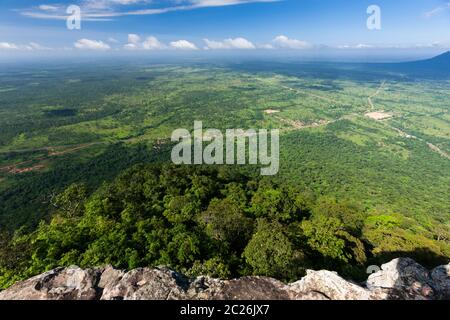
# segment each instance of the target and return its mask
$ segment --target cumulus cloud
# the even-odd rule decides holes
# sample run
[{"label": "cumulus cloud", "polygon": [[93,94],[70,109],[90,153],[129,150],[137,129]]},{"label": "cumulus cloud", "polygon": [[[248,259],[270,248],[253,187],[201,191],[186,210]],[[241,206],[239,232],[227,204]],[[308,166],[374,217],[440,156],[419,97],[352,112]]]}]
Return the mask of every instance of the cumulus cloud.
[{"label": "cumulus cloud", "polygon": [[0,42],[0,49],[7,50],[14,50],[18,49],[18,46],[16,44],[12,43],[4,42]]},{"label": "cumulus cloud", "polygon": [[0,42],[0,50],[22,50],[30,51],[35,50],[33,51],[42,50],[50,50],[50,48],[41,45],[35,42],[31,42],[27,44],[18,44],[7,42]]},{"label": "cumulus cloud", "polygon": [[141,37],[139,36],[135,34],[128,34],[128,43],[124,45],[124,48],[127,49],[131,50],[138,49],[140,46]]},{"label": "cumulus cloud", "polygon": [[150,36],[143,42],[142,47],[146,50],[160,50],[165,48],[166,46],[162,43],[155,37],[154,36]]},{"label": "cumulus cloud", "polygon": [[131,43],[128,43],[124,45],[124,49],[130,50],[134,50],[139,49],[139,46]]},{"label": "cumulus cloud", "polygon": [[226,39],[222,41],[215,41],[207,39],[203,39],[206,45],[206,49],[255,49],[256,47],[253,43],[246,39],[241,37],[237,37],[239,38],[231,39],[233,38]]},{"label": "cumulus cloud", "polygon": [[282,35],[280,35],[273,39],[273,43],[279,47],[281,48],[294,49],[307,49],[312,48],[312,45],[308,42],[295,39],[291,39],[286,36]]},{"label": "cumulus cloud", "polygon": [[128,34],[128,43],[124,45],[124,48],[130,50],[161,50],[166,49],[189,50],[198,50],[198,47],[193,43],[186,40],[179,40],[170,42],[169,45],[163,43],[153,36],[147,37],[143,42],[139,35],[133,34]]},{"label": "cumulus cloud", "polygon": [[166,46],[162,43],[155,37],[151,36],[142,41],[140,36],[136,34],[129,34],[128,37],[128,43],[124,45],[124,48],[130,50],[157,50],[164,49]]},{"label": "cumulus cloud", "polygon": [[110,46],[102,41],[93,40],[87,39],[81,39],[74,43],[74,47],[78,49],[95,50],[109,50]]},{"label": "cumulus cloud", "polygon": [[186,40],[179,40],[170,43],[171,48],[172,48],[180,50],[198,50],[197,46],[194,44]]},{"label": "cumulus cloud", "polygon": [[135,34],[129,34],[128,37],[128,42],[129,44],[133,44],[138,45],[141,40],[140,36]]},{"label": "cumulus cloud", "polygon": [[44,46],[38,43],[34,42],[30,42],[27,46],[33,50],[51,50],[51,48],[47,47]]}]

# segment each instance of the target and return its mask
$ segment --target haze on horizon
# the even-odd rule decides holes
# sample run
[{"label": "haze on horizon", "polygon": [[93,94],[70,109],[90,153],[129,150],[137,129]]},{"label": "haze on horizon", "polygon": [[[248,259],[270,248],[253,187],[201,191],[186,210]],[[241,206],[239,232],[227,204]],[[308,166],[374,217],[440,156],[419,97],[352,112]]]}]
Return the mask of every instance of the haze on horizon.
[{"label": "haze on horizon", "polygon": [[[196,58],[213,57],[295,57],[307,60],[328,60],[387,61],[410,60],[434,56],[450,49],[450,2],[439,0],[362,1],[326,0],[154,0],[36,0],[21,2],[4,0],[0,5],[0,59],[11,59],[43,57],[192,57]],[[69,30],[66,25],[67,9],[71,5],[77,5],[81,10],[81,29]],[[374,5],[380,8],[380,28],[370,30],[366,24],[371,14],[367,9]]]}]

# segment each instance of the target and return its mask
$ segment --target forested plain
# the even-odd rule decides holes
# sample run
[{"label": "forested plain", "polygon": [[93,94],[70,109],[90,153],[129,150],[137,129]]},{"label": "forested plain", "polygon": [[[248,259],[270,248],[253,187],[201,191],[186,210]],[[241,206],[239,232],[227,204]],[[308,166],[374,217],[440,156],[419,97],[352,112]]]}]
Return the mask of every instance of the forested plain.
[{"label": "forested plain", "polygon": [[[78,265],[84,267],[111,264],[119,268],[165,265],[192,276],[201,274],[227,278],[251,274],[273,276],[285,281],[297,279],[309,268],[328,268],[355,279],[363,279],[367,266],[382,263],[393,257],[410,256],[429,267],[448,262],[450,255],[450,115],[450,81],[445,79],[423,79],[342,64],[189,63],[167,64],[142,62],[130,65],[123,63],[10,66],[1,70],[0,90],[0,287],[6,287],[16,281],[58,266]],[[194,120],[202,120],[205,128],[280,129],[280,172],[274,177],[259,177],[257,168],[250,166],[177,166],[170,164],[171,132],[178,128],[193,129]]]}]

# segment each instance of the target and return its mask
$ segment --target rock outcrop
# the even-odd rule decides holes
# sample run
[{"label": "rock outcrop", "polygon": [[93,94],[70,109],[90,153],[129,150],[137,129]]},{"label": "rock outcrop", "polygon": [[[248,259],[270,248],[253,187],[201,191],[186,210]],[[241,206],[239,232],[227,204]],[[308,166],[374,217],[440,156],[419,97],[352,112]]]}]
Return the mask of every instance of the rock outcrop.
[{"label": "rock outcrop", "polygon": [[400,258],[383,265],[381,271],[371,274],[364,286],[345,280],[334,272],[308,270],[307,275],[298,281],[287,285],[275,279],[264,277],[248,277],[232,280],[222,280],[203,277],[192,279],[166,268],[140,268],[127,272],[107,267],[103,268],[83,269],[76,267],[58,268],[18,283],[0,293],[0,300],[62,300],[73,299],[96,300],[165,300],[169,299],[218,300],[310,300],[314,299],[329,300],[370,300],[393,299],[450,299],[450,265],[439,266],[430,272],[409,258]]}]

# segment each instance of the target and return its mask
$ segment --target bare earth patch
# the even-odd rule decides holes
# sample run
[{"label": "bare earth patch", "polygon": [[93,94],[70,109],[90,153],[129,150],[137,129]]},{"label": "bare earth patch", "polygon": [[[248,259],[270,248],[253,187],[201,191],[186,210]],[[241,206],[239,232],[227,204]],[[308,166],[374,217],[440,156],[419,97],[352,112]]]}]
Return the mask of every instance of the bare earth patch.
[{"label": "bare earth patch", "polygon": [[281,110],[268,109],[263,111],[265,112],[263,113],[270,114],[279,113],[280,111]]},{"label": "bare earth patch", "polygon": [[382,111],[377,111],[373,112],[369,112],[365,114],[365,116],[378,121],[384,120],[393,117],[393,115],[389,113]]},{"label": "bare earth patch", "polygon": [[330,121],[322,119],[316,121],[311,123],[307,124],[299,120],[293,120],[284,118],[277,116],[276,117],[277,119],[289,125],[295,129],[299,129],[314,128],[324,126],[329,124],[335,121]]},{"label": "bare earth patch", "polygon": [[427,142],[428,147],[433,151],[438,153],[442,156],[448,159],[450,159],[450,155],[445,152],[442,150],[437,146],[431,143]]},{"label": "bare earth patch", "polygon": [[19,174],[33,171],[40,170],[44,169],[46,167],[43,165],[39,164],[34,166],[25,168],[15,168],[9,171],[9,173],[15,174]]}]

